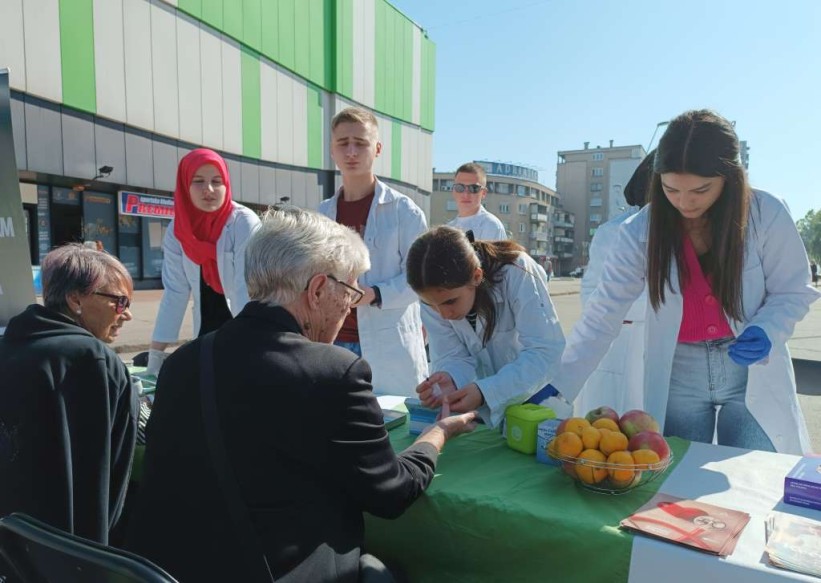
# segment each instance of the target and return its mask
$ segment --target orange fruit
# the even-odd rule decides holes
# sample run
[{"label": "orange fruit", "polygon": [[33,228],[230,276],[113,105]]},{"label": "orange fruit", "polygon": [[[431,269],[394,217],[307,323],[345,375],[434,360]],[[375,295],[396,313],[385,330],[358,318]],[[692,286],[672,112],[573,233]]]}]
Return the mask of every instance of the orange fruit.
[{"label": "orange fruit", "polygon": [[611,419],[605,418],[600,418],[593,422],[592,426],[596,428],[603,429],[607,429],[613,431],[621,431],[617,423]]},{"label": "orange fruit", "polygon": [[571,432],[576,433],[580,438],[584,427],[590,427],[590,423],[586,419],[579,417],[572,418],[569,418],[560,424],[559,428],[560,432]]},{"label": "orange fruit", "polygon": [[616,466],[622,466],[624,467],[608,468],[608,475],[614,483],[623,484],[629,484],[635,476],[635,472],[633,468],[634,462],[632,455],[626,451],[615,451],[608,456],[607,463]]},{"label": "orange fruit", "polygon": [[601,438],[601,434],[599,430],[593,427],[585,427],[582,432],[581,438],[585,449],[597,449],[599,445]]},{"label": "orange fruit", "polygon": [[635,464],[642,469],[646,469],[651,466],[658,463],[660,459],[659,455],[654,451],[649,449],[639,449],[631,452]]},{"label": "orange fruit", "polygon": [[617,431],[610,431],[603,434],[599,446],[601,452],[608,456],[614,452],[627,450],[629,441],[626,435]]},{"label": "orange fruit", "polygon": [[577,434],[571,431],[567,431],[555,437],[555,450],[560,456],[567,457],[577,457],[584,449],[581,437]]},{"label": "orange fruit", "polygon": [[606,461],[606,457],[601,451],[594,449],[587,449],[580,453],[575,469],[576,474],[580,480],[588,484],[595,484],[600,482],[607,478],[608,472],[606,468],[600,467],[596,467],[593,465],[586,465],[584,461],[598,462],[602,463]]}]

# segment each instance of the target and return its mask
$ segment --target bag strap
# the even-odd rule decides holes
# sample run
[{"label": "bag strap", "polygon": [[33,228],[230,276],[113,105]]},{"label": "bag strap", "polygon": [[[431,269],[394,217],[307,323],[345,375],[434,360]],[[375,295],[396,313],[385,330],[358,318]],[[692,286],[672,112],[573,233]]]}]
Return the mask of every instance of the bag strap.
[{"label": "bag strap", "polygon": [[257,581],[274,582],[267,558],[261,548],[258,537],[251,521],[248,509],[242,497],[238,482],[228,459],[218,416],[215,384],[214,379],[214,339],[216,331],[202,337],[200,356],[200,396],[203,418],[209,453],[216,472],[219,486],[222,492],[241,547],[246,555],[246,563],[253,572]]}]

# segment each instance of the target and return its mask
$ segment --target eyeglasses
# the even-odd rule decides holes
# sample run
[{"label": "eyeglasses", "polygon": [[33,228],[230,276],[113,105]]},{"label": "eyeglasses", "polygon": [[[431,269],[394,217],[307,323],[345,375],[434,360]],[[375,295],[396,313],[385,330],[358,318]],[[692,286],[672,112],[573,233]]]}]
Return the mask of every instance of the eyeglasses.
[{"label": "eyeglasses", "polygon": [[472,194],[476,194],[480,192],[486,187],[480,184],[471,184],[467,185],[459,183],[455,183],[452,188],[452,190],[458,193],[462,193],[466,190]]},{"label": "eyeglasses", "polygon": [[358,304],[364,296],[364,292],[363,291],[337,279],[334,275],[327,274],[327,277],[333,281],[343,286],[353,292],[352,300],[352,304]]},{"label": "eyeglasses", "polygon": [[[352,297],[352,304],[358,304],[364,296],[364,291],[363,291],[337,279],[334,275],[326,274],[327,278],[347,288],[354,294]],[[310,284],[310,280],[316,276],[312,276],[306,285],[305,290],[307,290]]]},{"label": "eyeglasses", "polygon": [[101,292],[93,292],[94,295],[98,295],[110,298],[116,301],[116,305],[115,309],[117,314],[121,314],[130,307],[131,301],[128,296],[122,295],[117,295]]}]

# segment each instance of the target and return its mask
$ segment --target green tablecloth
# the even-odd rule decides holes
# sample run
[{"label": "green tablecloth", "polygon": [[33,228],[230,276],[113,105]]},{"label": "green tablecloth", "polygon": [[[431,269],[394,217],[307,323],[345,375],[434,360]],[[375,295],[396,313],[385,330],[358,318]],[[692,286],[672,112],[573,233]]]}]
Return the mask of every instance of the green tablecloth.
[{"label": "green tablecloth", "polygon": [[[557,468],[538,463],[534,458],[509,449],[497,431],[481,427],[474,432],[449,441],[439,459],[436,476],[427,492],[398,520],[382,520],[366,514],[366,550],[380,558],[400,565],[413,583],[435,581],[515,581],[604,582],[627,581],[633,537],[618,529],[619,522],[649,500],[678,461],[685,455],[689,442],[675,438],[668,438],[676,460],[663,476],[626,494],[611,496],[585,490]],[[391,441],[398,452],[414,441],[404,424],[391,432]]]}]

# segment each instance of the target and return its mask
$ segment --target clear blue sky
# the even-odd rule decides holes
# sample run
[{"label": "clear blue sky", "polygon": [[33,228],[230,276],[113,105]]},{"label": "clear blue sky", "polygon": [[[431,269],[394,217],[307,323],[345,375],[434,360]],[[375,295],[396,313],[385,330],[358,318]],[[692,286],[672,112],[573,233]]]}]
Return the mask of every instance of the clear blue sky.
[{"label": "clear blue sky", "polygon": [[556,151],[581,148],[586,140],[594,146],[637,144],[647,147],[656,125],[688,109],[709,107],[736,122],[736,131],[749,145],[751,183],[786,199],[796,220],[812,209],[821,209],[821,3],[817,0],[473,0],[390,0],[392,4],[425,29],[437,47],[436,104],[433,163],[438,170],[452,170],[463,162],[475,159],[499,160],[539,168],[542,183],[555,187]]}]

